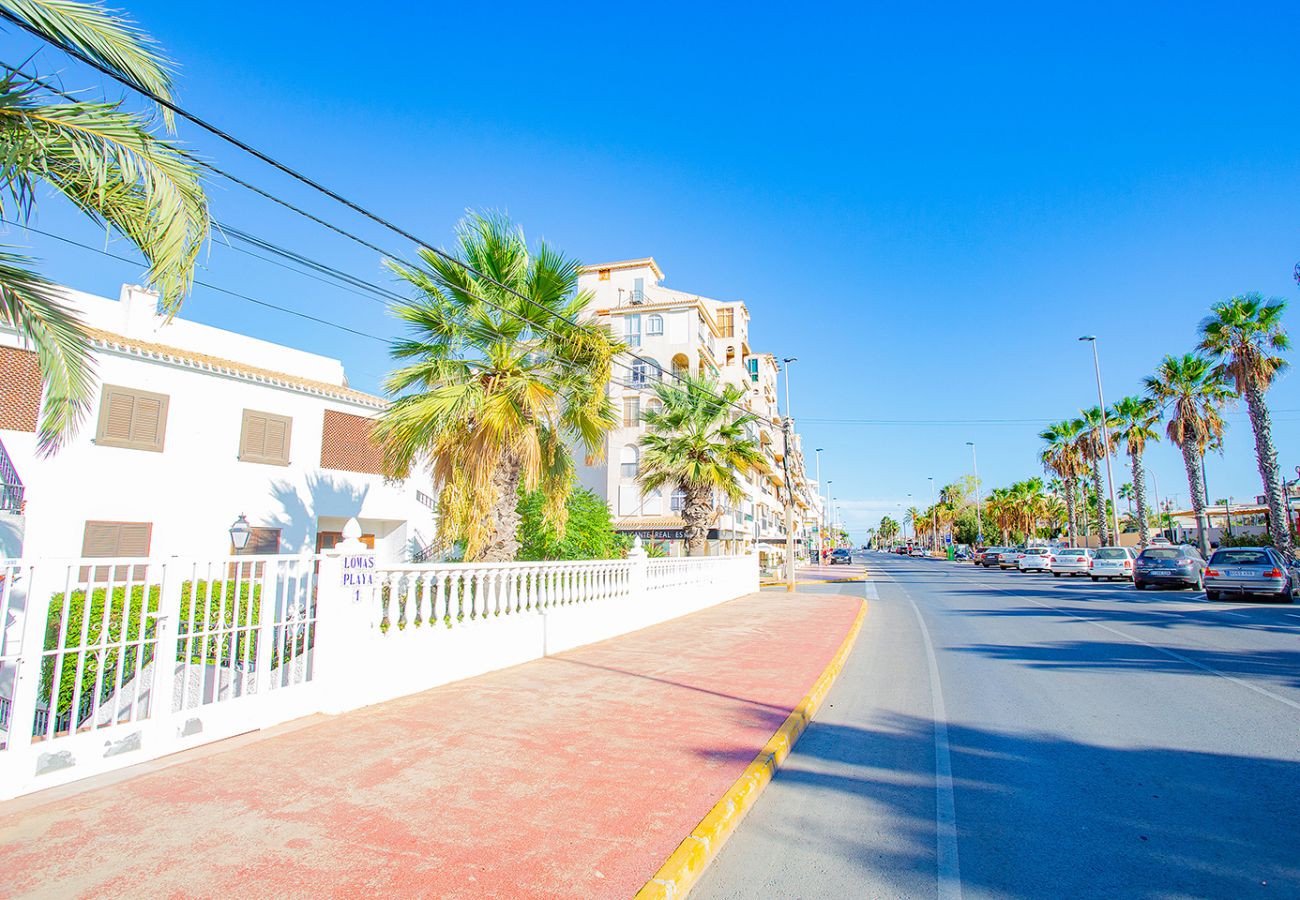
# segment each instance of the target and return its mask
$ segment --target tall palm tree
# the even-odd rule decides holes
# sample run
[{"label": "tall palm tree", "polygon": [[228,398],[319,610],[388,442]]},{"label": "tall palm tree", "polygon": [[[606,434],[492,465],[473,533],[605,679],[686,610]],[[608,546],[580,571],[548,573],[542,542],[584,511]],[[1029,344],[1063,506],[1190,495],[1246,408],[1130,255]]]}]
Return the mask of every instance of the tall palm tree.
[{"label": "tall palm tree", "polygon": [[[159,290],[164,311],[174,314],[190,288],[194,264],[210,229],[208,207],[195,163],[173,143],[156,136],[151,115],[127,111],[121,102],[82,101],[69,96],[42,79],[12,72],[0,78],[0,212],[8,207],[25,222],[34,212],[42,183],[63,196],[87,216],[136,244],[147,264],[146,280]],[[78,317],[62,300],[56,287],[34,271],[34,260],[12,247],[0,246],[0,324],[13,328],[35,350],[44,388],[39,435],[40,452],[50,455],[72,437],[89,408],[94,389],[94,373],[88,341]],[[101,6],[69,0],[0,0],[0,8],[48,39],[71,46],[123,78],[166,99],[172,98],[171,65],[158,51],[152,40],[127,20]],[[162,108],[165,127],[173,126],[171,114]]]},{"label": "tall palm tree", "polygon": [[1105,426],[1108,422],[1103,411],[1097,406],[1082,411],[1080,419],[1076,421],[1079,426],[1079,435],[1077,442],[1081,455],[1089,464],[1093,491],[1097,499],[1095,510],[1097,532],[1099,536],[1099,546],[1105,546],[1111,543],[1107,521],[1106,505],[1102,499],[1100,464],[1114,449],[1115,436],[1109,433],[1110,443],[1106,442],[1107,432]]},{"label": "tall palm tree", "polygon": [[1008,544],[1010,539],[1009,530],[1014,518],[1014,499],[1011,489],[1004,487],[994,488],[990,493],[986,502],[986,507],[989,511],[1001,533],[1003,546]]},{"label": "tall palm tree", "polygon": [[1224,423],[1220,412],[1224,404],[1235,397],[1226,384],[1221,374],[1207,358],[1194,354],[1186,354],[1181,357],[1166,356],[1158,366],[1154,375],[1144,378],[1144,385],[1150,398],[1160,404],[1170,406],[1171,412],[1166,432],[1171,441],[1181,448],[1197,523],[1199,547],[1203,555],[1208,555],[1206,508],[1207,502],[1203,487],[1202,458],[1206,449],[1223,438]]},{"label": "tall palm tree", "polygon": [[913,537],[919,539],[920,530],[923,526],[923,515],[917,507],[909,507],[904,516],[904,525],[912,525]]},{"label": "tall palm tree", "polygon": [[1063,479],[1069,540],[1072,545],[1077,542],[1076,523],[1082,511],[1077,508],[1076,501],[1078,480],[1085,467],[1078,441],[1083,428],[1080,420],[1066,420],[1052,424],[1038,435],[1046,444],[1040,455],[1043,465]]},{"label": "tall palm tree", "polygon": [[396,398],[378,419],[374,437],[384,449],[387,474],[403,478],[424,460],[431,460],[439,497],[439,537],[444,546],[463,540],[467,560],[510,561],[518,553],[518,492],[543,490],[545,519],[562,534],[572,475],[571,445],[579,445],[592,458],[602,458],[606,434],[618,421],[606,390],[613,358],[622,347],[603,326],[580,319],[591,298],[577,289],[578,264],[543,244],[530,252],[522,232],[501,216],[470,215],[457,226],[457,248],[450,253],[475,271],[422,247],[418,265],[388,261],[389,267],[415,290],[413,298],[394,305],[394,314],[407,325],[411,336],[393,343],[392,355],[403,364],[388,376],[384,386]]},{"label": "tall palm tree", "polygon": [[[1135,496],[1134,487],[1132,482],[1123,482],[1116,491],[1117,498],[1126,501],[1128,505],[1128,511],[1127,515],[1133,516],[1133,501]],[[1111,416],[1113,421],[1116,407],[1112,407]],[[1117,439],[1122,440],[1122,436],[1117,435]]]},{"label": "tall palm tree", "polygon": [[654,389],[663,406],[644,414],[647,431],[639,441],[643,450],[638,480],[643,490],[650,491],[665,487],[682,490],[686,498],[683,509],[684,535],[689,556],[703,555],[715,493],[737,502],[745,498],[740,478],[767,471],[767,463],[750,426],[758,419],[754,414],[738,414],[734,405],[745,395],[740,387],[686,374],[679,383],[659,382]]},{"label": "tall palm tree", "polygon": [[1145,494],[1145,473],[1143,463],[1143,455],[1147,442],[1158,440],[1158,436],[1153,427],[1159,420],[1159,411],[1152,399],[1129,395],[1116,403],[1112,410],[1116,437],[1125,444],[1130,460],[1132,482],[1124,485],[1135,504],[1140,546],[1145,548],[1150,538],[1149,525]]},{"label": "tall palm tree", "polygon": [[1265,301],[1259,293],[1249,293],[1213,305],[1211,314],[1200,324],[1201,342],[1198,348],[1219,363],[1217,371],[1226,379],[1231,379],[1238,393],[1246,402],[1254,434],[1257,464],[1269,506],[1269,531],[1275,548],[1289,557],[1293,555],[1288,506],[1271,431],[1271,418],[1265,396],[1274,378],[1289,365],[1275,352],[1289,349],[1290,343],[1280,321],[1286,304],[1280,297]]}]

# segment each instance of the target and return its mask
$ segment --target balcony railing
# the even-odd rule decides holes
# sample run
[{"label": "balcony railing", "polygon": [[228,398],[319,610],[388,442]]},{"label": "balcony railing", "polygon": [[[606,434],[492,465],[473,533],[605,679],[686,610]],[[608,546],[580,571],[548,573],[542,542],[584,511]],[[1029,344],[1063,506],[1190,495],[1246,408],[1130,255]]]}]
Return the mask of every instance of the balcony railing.
[{"label": "balcony railing", "polygon": [[2,442],[0,444],[0,512],[22,513],[24,505],[24,487]]}]

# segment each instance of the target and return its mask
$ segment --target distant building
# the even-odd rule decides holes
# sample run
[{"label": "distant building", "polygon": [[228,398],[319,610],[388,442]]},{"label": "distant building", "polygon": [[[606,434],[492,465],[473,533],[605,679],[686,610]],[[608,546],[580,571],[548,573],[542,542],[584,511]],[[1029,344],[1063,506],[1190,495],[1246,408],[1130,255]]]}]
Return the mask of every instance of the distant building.
[{"label": "distant building", "polygon": [[206,325],[157,315],[157,295],[140,287],[124,286],[117,301],[68,290],[67,301],[80,312],[92,340],[98,385],[94,403],[76,438],[53,458],[40,458],[35,445],[42,390],[35,355],[23,347],[14,331],[0,328],[0,556],[197,556],[233,553],[229,529],[242,514],[254,530],[245,553],[309,553],[334,545],[349,517],[359,518],[365,537],[384,560],[402,560],[424,552],[435,532],[434,498],[415,480],[391,484],[383,479],[381,453],[369,439],[374,417],[386,401],[350,388],[341,362]]},{"label": "distant building", "polygon": [[[579,287],[594,294],[588,310],[630,346],[634,358],[628,371],[616,367],[610,391],[622,421],[608,436],[606,459],[598,465],[593,459],[579,467],[579,480],[609,502],[616,529],[664,544],[672,552],[682,552],[681,492],[643,494],[636,480],[640,463],[639,441],[645,430],[643,414],[658,404],[652,386],[685,371],[742,388],[745,405],[759,417],[754,436],[767,453],[770,474],[744,480],[746,498],[736,504],[718,495],[708,539],[718,553],[758,551],[768,566],[775,566],[785,555],[783,441],[777,391],[779,367],[773,354],[754,354],[749,341],[750,316],[744,302],[718,300],[664,287],[664,274],[652,257],[583,267]],[[796,435],[792,455],[798,551],[806,557],[821,510],[816,485],[806,480]]]}]

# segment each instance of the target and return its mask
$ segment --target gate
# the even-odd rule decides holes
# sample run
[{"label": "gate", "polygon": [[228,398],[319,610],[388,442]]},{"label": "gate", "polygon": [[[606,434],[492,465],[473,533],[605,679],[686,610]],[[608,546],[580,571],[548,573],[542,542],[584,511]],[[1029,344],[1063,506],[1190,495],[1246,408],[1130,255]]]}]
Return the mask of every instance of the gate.
[{"label": "gate", "polygon": [[292,718],[297,710],[314,706],[318,556],[239,556],[219,559],[140,559],[0,560],[0,608],[5,626],[0,636],[0,799],[111,770]]}]

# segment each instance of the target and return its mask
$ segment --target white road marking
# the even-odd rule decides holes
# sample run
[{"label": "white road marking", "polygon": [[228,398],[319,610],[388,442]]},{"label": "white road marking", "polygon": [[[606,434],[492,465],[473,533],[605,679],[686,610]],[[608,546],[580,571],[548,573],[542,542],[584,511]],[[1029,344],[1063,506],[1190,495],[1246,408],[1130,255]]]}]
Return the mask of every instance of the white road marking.
[{"label": "white road marking", "polygon": [[998,591],[1052,610],[1066,617],[1095,626],[1117,636],[1133,642],[1142,644],[1158,652],[1211,674],[1216,675],[1263,696],[1273,699],[1289,707],[1300,710],[1300,703],[1217,669],[1162,646],[1052,605],[1018,594],[1013,591],[978,581],[974,582],[992,590]]},{"label": "white road marking", "polygon": [[[937,886],[939,900],[961,900],[962,896],[952,769],[947,726],[948,720],[941,686],[937,659],[929,632],[918,606],[903,587],[901,592],[912,608],[924,641],[928,663],[935,748],[935,771]],[[869,597],[876,594],[874,585],[867,583]]]}]

